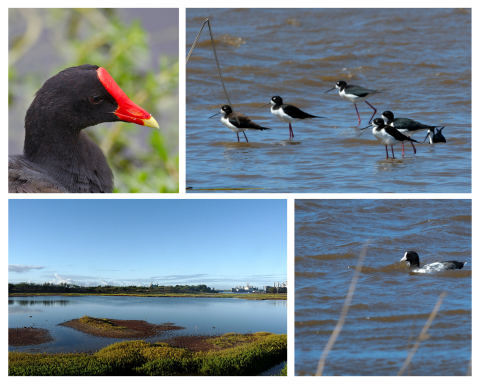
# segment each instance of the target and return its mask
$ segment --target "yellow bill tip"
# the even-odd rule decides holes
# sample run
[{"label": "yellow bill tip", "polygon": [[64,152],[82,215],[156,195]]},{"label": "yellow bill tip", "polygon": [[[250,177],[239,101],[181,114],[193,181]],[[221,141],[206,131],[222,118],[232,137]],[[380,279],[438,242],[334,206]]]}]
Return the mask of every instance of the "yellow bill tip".
[{"label": "yellow bill tip", "polygon": [[145,126],[149,126],[150,127],[159,129],[159,126],[156,120],[155,120],[152,115],[149,119],[146,119],[142,120]]}]

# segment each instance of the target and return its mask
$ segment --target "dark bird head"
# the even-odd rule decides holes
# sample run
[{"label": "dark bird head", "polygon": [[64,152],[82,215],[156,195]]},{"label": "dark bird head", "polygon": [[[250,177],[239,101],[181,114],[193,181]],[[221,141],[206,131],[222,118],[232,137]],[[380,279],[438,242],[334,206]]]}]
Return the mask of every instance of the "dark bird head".
[{"label": "dark bird head", "polygon": [[97,191],[104,192],[111,192],[113,185],[113,175],[101,150],[82,130],[100,123],[122,121],[158,128],[158,124],[150,114],[130,100],[104,68],[93,65],[86,64],[81,66],[67,68],[46,81],[38,91],[25,116],[25,132],[24,155],[27,160],[42,166],[44,174],[72,192]]},{"label": "dark bird head", "polygon": [[419,267],[420,265],[419,258],[418,254],[414,251],[407,251],[404,256],[400,261],[407,261],[410,263],[410,267]]},{"label": "dark bird head", "polygon": [[394,120],[394,114],[390,111],[384,111],[381,117],[383,118],[381,119],[385,119],[389,122],[388,123]]},{"label": "dark bird head", "polygon": [[231,112],[232,114],[232,108],[228,105],[223,105],[221,108],[221,112],[223,116],[226,116],[230,114]]},{"label": "dark bird head", "polygon": [[275,105],[279,105],[283,104],[283,101],[281,97],[279,96],[273,96],[271,100],[271,104]]},{"label": "dark bird head", "polygon": [[62,129],[80,130],[100,123],[122,121],[158,128],[158,124],[149,113],[131,101],[104,68],[89,64],[68,68],[47,80],[36,94],[35,98],[27,112],[25,122],[28,131],[30,122],[38,118],[41,113],[48,121],[62,127]]},{"label": "dark bird head", "polygon": [[361,129],[360,130],[360,131],[365,129],[373,127],[376,128],[382,128],[387,126],[382,118],[375,118],[372,123],[365,127]]},{"label": "dark bird head", "polygon": [[282,105],[283,103],[283,101],[281,97],[279,96],[273,96],[270,102],[260,106],[259,108],[266,107],[264,106],[271,105]]},{"label": "dark bird head", "polygon": [[224,116],[226,116],[232,113],[232,108],[228,105],[223,105],[220,110],[221,111],[209,117],[210,118],[216,116],[221,113]]},{"label": "dark bird head", "polygon": [[347,86],[347,83],[345,81],[342,80],[338,81],[337,80],[336,86],[331,89],[330,89],[324,93],[330,92],[331,90],[338,89],[342,90],[343,89]]},{"label": "dark bird head", "polygon": [[32,161],[42,150],[49,152],[52,146],[60,146],[76,139],[81,130],[101,123],[123,121],[158,128],[158,124],[150,114],[130,100],[104,68],[93,65],[86,64],[76,67],[70,67],[58,73],[46,81],[36,94],[35,98],[27,111],[25,119],[25,134],[24,154]]}]

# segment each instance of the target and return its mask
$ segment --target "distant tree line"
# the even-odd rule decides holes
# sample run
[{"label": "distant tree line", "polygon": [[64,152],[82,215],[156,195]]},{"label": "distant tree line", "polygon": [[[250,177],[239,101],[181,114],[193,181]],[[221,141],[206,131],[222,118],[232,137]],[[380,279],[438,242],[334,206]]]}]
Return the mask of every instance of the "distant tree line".
[{"label": "distant tree line", "polygon": [[164,286],[147,287],[131,286],[113,286],[109,285],[101,286],[92,286],[86,287],[73,284],[63,283],[56,284],[50,283],[46,283],[40,284],[23,282],[16,284],[9,283],[8,286],[9,293],[99,293],[122,294],[156,293],[217,293],[219,292],[203,284],[199,285],[186,285]]},{"label": "distant tree line", "polygon": [[267,293],[273,293],[271,294],[280,293],[287,293],[287,288],[285,287],[270,287],[267,289]]}]

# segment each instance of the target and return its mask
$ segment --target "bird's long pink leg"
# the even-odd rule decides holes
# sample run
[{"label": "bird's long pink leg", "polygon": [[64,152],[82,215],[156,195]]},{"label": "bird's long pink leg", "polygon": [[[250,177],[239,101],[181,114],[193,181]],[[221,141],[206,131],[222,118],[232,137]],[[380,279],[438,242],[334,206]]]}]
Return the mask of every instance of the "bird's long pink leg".
[{"label": "bird's long pink leg", "polygon": [[240,142],[238,132],[237,133],[237,138],[238,142]]},{"label": "bird's long pink leg", "polygon": [[289,124],[289,128],[291,133],[291,137],[294,137],[293,130],[290,122]]},{"label": "bird's long pink leg", "polygon": [[413,144],[413,141],[410,141],[412,146],[414,150],[414,154],[416,154],[416,149]]},{"label": "bird's long pink leg", "polygon": [[371,122],[377,111],[374,107],[365,100],[366,103],[373,109],[374,109],[374,112],[369,122]]},{"label": "bird's long pink leg", "polygon": [[245,133],[245,131],[243,132],[247,142],[248,142],[248,139]]},{"label": "bird's long pink leg", "polygon": [[392,158],[395,158],[394,155],[393,145],[391,145],[392,154]]},{"label": "bird's long pink leg", "polygon": [[386,144],[386,152],[387,160],[389,158],[388,153],[388,147]]},{"label": "bird's long pink leg", "polygon": [[404,142],[402,142],[402,156],[404,156]]},{"label": "bird's long pink leg", "polygon": [[355,108],[357,113],[359,125],[361,123],[361,119],[357,108],[356,105],[356,103],[354,103]]}]

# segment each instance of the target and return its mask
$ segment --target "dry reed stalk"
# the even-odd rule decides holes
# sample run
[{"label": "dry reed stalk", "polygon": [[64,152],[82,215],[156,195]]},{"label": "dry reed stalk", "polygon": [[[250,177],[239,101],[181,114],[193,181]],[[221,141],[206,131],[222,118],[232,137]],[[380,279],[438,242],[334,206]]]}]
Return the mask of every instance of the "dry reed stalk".
[{"label": "dry reed stalk", "polygon": [[355,271],[353,276],[351,282],[340,316],[339,320],[320,358],[316,374],[318,376],[322,376],[325,363],[326,359],[336,340],[341,330],[346,319],[347,314],[352,300],[356,285],[358,280],[361,267],[365,258],[370,240],[367,240],[363,246],[360,253]]},{"label": "dry reed stalk", "polygon": [[240,123],[226,90],[221,72],[219,63],[215,47],[213,35],[209,19],[206,19],[201,28],[187,56],[186,61],[186,65],[197,43],[201,33],[206,23],[207,24],[208,23],[209,30],[214,54],[220,78],[228,103],[232,110],[236,119],[238,124],[240,125]]},{"label": "dry reed stalk", "polygon": [[427,332],[435,317],[443,301],[443,300],[447,293],[443,291],[440,295],[438,300],[426,323],[418,337],[416,342],[410,351],[403,365],[397,375],[398,376],[402,376],[406,369],[410,363],[414,355],[418,349],[420,344],[426,337]]}]

